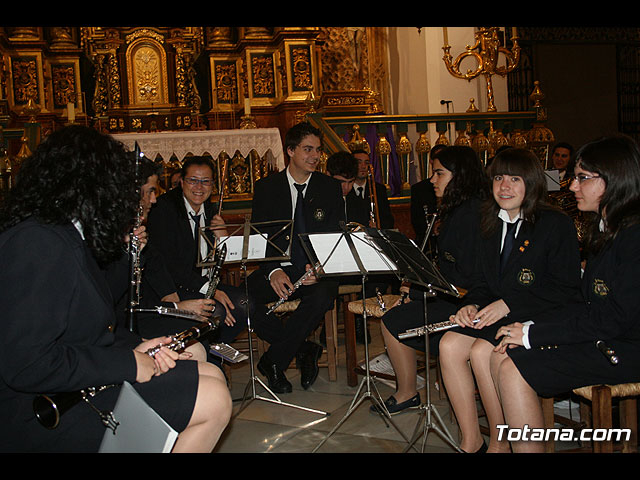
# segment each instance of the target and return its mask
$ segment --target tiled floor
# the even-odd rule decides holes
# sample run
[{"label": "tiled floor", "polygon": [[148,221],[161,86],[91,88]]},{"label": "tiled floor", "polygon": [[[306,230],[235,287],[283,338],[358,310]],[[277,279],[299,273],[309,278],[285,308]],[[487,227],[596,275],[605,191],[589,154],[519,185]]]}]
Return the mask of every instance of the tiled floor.
[{"label": "tiled floor", "polygon": [[[312,412],[298,408],[258,399],[251,400],[250,365],[248,361],[233,366],[231,372],[231,391],[234,401],[234,416],[214,451],[218,453],[258,453],[267,452],[290,453],[310,453],[317,449],[317,453],[388,453],[417,452],[422,450],[422,435],[424,422],[419,410],[393,416],[392,420],[397,428],[387,424],[380,415],[370,413],[369,408],[372,403],[365,384],[357,397],[358,387],[363,378],[359,376],[359,385],[354,387],[347,386],[343,334],[339,338],[339,365],[337,382],[329,381],[327,368],[321,368],[319,377],[309,390],[303,390],[299,383],[299,372],[291,368],[286,373],[294,388],[293,393],[277,395],[281,402],[328,413],[327,415]],[[447,430],[457,441],[458,431],[457,425],[453,423],[448,403],[440,398],[438,391],[432,389],[433,407],[442,418],[443,427],[432,417],[432,425]],[[424,452],[453,453],[454,449],[432,428],[427,436]],[[379,329],[379,320],[370,320],[370,359],[385,351]],[[374,394],[376,388],[384,400],[394,392],[393,388],[379,380],[375,380],[369,391]],[[354,400],[361,401],[336,432],[329,436],[329,432],[344,418]],[[274,398],[257,382],[256,395],[269,399]],[[249,401],[239,413],[245,390],[249,385]],[[420,439],[409,449],[409,441],[413,439],[417,425]],[[360,360],[364,358],[364,346],[358,346]],[[256,376],[265,380],[256,370]]]}]

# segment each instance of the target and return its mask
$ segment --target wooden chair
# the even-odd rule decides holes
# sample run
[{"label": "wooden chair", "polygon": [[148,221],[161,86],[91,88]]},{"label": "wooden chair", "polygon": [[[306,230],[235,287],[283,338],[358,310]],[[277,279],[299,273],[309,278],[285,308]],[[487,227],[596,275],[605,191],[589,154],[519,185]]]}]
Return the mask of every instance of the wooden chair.
[{"label": "wooden chair", "polygon": [[[637,429],[638,425],[637,410],[637,397],[640,393],[640,383],[625,383],[627,384],[585,386],[572,391],[572,392],[591,403],[591,410],[587,416],[587,425],[594,430],[601,429],[613,429],[612,412],[612,398],[619,398],[619,428],[631,431],[628,441],[624,436],[624,431],[621,440],[621,453],[628,453],[637,452]],[[612,439],[592,441],[592,452],[597,453],[613,453],[614,447],[613,439],[617,437],[614,430]]]}]

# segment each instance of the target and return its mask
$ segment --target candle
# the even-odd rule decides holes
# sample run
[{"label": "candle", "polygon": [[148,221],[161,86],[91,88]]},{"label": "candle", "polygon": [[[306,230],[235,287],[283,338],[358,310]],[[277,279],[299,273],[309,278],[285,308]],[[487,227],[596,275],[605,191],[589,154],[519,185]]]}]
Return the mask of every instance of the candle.
[{"label": "candle", "polygon": [[247,116],[251,114],[251,109],[250,100],[249,98],[245,98],[244,101],[244,112],[245,116]]},{"label": "candle", "polygon": [[443,28],[444,46],[448,46],[448,40],[447,27],[443,27]]},{"label": "candle", "polygon": [[68,121],[71,123],[75,121],[75,108],[73,103],[68,103],[67,106],[67,113]]}]

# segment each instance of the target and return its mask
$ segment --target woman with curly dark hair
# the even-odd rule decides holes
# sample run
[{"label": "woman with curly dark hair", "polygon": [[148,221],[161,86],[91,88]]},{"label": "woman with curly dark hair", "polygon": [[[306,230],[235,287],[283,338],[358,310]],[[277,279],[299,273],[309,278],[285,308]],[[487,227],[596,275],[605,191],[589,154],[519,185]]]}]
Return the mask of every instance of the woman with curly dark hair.
[{"label": "woman with curly dark hair", "polygon": [[[437,236],[437,265],[446,280],[462,290],[469,288],[475,259],[470,243],[478,235],[479,223],[479,211],[482,200],[488,196],[488,182],[479,159],[474,150],[465,146],[449,146],[439,152],[433,163],[433,174],[430,180],[434,187],[434,192],[439,200]],[[417,337],[400,340],[399,335],[407,330],[424,325],[424,291],[419,287],[411,287],[408,302],[392,307],[383,317],[381,327],[388,355],[396,374],[397,391],[384,402],[390,414],[394,414],[420,405],[420,397],[416,387],[416,350],[425,351],[424,337]],[[445,319],[459,308],[458,298],[443,296],[429,299],[428,309],[429,324]],[[430,340],[430,353],[437,353],[441,335],[431,335]]]},{"label": "woman with curly dark hair", "polygon": [[[551,312],[544,316],[530,318],[531,323],[518,322],[501,327],[495,336],[501,340],[491,359],[491,373],[497,386],[506,422],[513,430],[528,425],[532,429],[544,427],[538,396],[552,397],[588,385],[634,383],[639,381],[640,347],[640,248],[640,150],[635,141],[626,136],[611,136],[588,143],[578,150],[570,188],[575,194],[578,208],[593,218],[585,244],[588,254],[582,281],[583,301]],[[543,451],[543,441],[521,441],[512,443],[513,451]],[[613,365],[595,344],[600,340],[617,355],[619,362]],[[550,345],[554,348],[541,348]]]},{"label": "woman with curly dark hair", "polygon": [[[480,234],[476,240],[476,263],[470,289],[463,299],[463,304],[451,319],[461,327],[447,331],[440,341],[440,361],[443,380],[462,434],[461,449],[466,452],[508,450],[508,444],[498,441],[496,425],[503,421],[501,408],[490,374],[489,361],[495,342],[495,333],[500,326],[520,319],[527,320],[579,299],[580,263],[576,231],[572,219],[546,203],[546,183],[542,167],[536,155],[525,149],[511,148],[496,155],[487,171],[492,187],[492,197],[484,203],[481,213]],[[490,425],[490,444],[486,447],[480,432],[475,396],[476,384]]]},{"label": "woman with curly dark hair", "polygon": [[96,452],[106,431],[95,411],[84,402],[77,403],[63,415],[57,428],[48,429],[38,423],[31,404],[37,395],[79,391],[86,388],[113,385],[93,398],[92,402],[99,410],[112,410],[124,381],[128,382],[164,420],[179,433],[173,452],[211,451],[229,420],[231,404],[224,376],[211,364],[188,360],[189,356],[164,348],[153,357],[146,353],[149,348],[171,340],[167,337],[143,341],[127,331],[114,330],[115,316],[112,300],[102,268],[121,255],[139,205],[132,154],[111,137],[86,127],[70,126],[50,134],[23,164],[0,220],[0,303],[3,307],[0,335],[0,421],[3,425],[0,437],[0,452]]}]

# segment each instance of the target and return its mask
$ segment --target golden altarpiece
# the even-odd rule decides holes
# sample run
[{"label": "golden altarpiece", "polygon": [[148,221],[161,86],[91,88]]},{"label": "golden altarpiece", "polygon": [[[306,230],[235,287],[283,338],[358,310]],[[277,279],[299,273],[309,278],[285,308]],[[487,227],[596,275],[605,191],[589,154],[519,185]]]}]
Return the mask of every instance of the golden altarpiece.
[{"label": "golden altarpiece", "polygon": [[[437,142],[450,142],[470,144],[485,158],[505,142],[527,142],[531,148],[548,148],[554,137],[544,126],[540,92],[536,97],[537,107],[528,112],[476,112],[471,101],[468,112],[455,116],[441,115],[385,116],[385,108],[390,102],[386,27],[139,27],[0,27],[0,141],[4,151],[0,165],[0,191],[7,191],[21,162],[47,133],[70,123],[83,124],[120,137],[125,144],[139,141],[143,152],[162,165],[164,186],[186,155],[210,154],[218,168],[218,189],[222,187],[226,213],[247,213],[255,181],[284,166],[281,138],[292,125],[306,118],[324,131],[326,156],[338,150],[361,147],[371,152],[377,179],[387,185],[398,227],[413,236],[408,213],[410,170],[424,179],[429,148],[428,131],[439,134]],[[228,165],[229,182],[222,182],[222,165]],[[408,125],[416,130],[418,138],[409,139]]]}]

